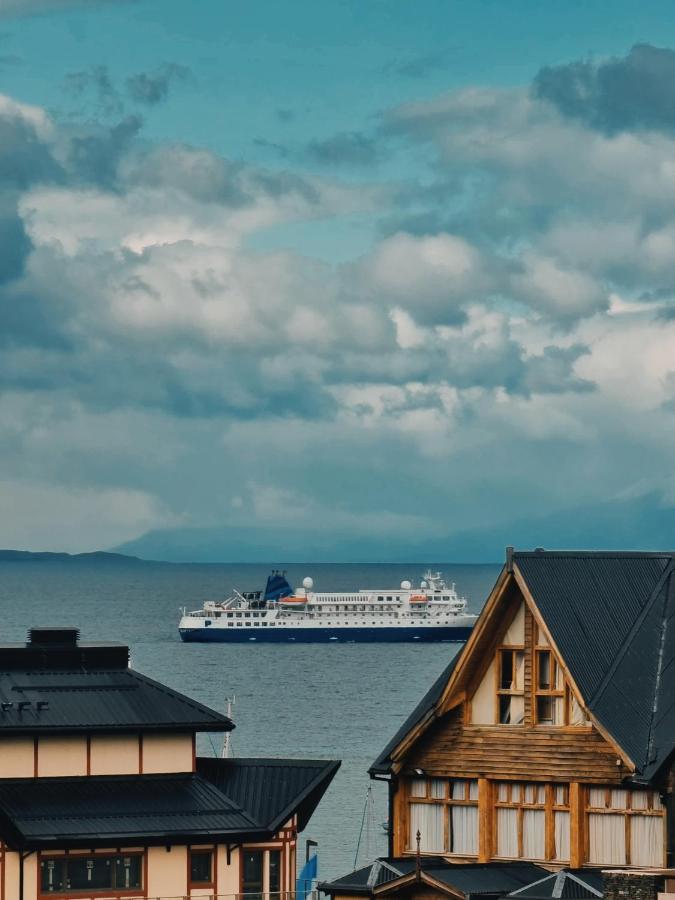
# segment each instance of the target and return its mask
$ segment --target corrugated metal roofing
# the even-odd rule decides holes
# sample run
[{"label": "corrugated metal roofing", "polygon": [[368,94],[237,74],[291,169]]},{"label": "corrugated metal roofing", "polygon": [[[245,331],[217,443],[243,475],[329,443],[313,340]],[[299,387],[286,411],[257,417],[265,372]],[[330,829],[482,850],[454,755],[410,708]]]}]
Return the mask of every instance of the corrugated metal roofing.
[{"label": "corrugated metal roofing", "polygon": [[275,759],[227,759],[199,758],[196,763],[199,773],[216,785],[229,797],[252,815],[256,821],[280,826],[296,811],[299,817],[299,830],[303,829],[309,817],[340,765],[338,761]]},{"label": "corrugated metal roofing", "polygon": [[[162,843],[206,835],[234,838],[271,836],[295,812],[301,810],[305,821],[313,811],[340,765],[335,761],[305,761],[235,760],[201,760],[200,771],[195,773],[124,776],[102,776],[0,780],[0,838],[13,846],[28,848],[54,846],[65,848],[138,841]],[[257,791],[266,785],[271,788],[280,785],[266,802]],[[249,785],[238,796],[237,785]],[[227,778],[227,770],[237,770],[232,778]],[[234,793],[226,791],[227,782]],[[248,789],[256,783],[259,789]],[[204,762],[216,763],[207,767]]]},{"label": "corrugated metal roofing", "polygon": [[0,672],[0,734],[62,733],[113,729],[117,731],[138,729],[220,731],[230,730],[234,725],[227,717],[182,694],[131,669],[115,669],[111,671],[18,671]]},{"label": "corrugated metal roofing", "polygon": [[593,900],[603,896],[602,875],[600,871],[591,869],[569,870],[563,869],[517,890],[511,892],[508,896],[516,898],[528,898],[528,900]]},{"label": "corrugated metal roofing", "polygon": [[667,625],[673,616],[673,554],[535,551],[514,553],[513,561],[524,580],[589,708],[636,765],[638,776],[651,777],[674,751],[675,739],[673,697],[675,693],[675,641]]},{"label": "corrugated metal roofing", "polygon": [[[541,879],[548,872],[541,866],[527,862],[488,863],[482,864],[475,863],[463,864],[451,863],[441,857],[425,857],[421,859],[421,871],[465,896],[487,894],[504,894]],[[403,875],[410,875],[415,871],[416,861],[413,856],[398,858],[381,858],[370,865],[333,881],[321,883],[318,887],[326,894],[353,893],[372,895],[374,887],[385,885]],[[382,874],[382,880],[372,879],[372,871],[380,863],[378,875]]]},{"label": "corrugated metal roofing", "polygon": [[452,659],[417,705],[399,728],[369,769],[369,775],[388,774],[391,764],[390,754],[410,731],[431,711],[440,697],[457,663],[459,656],[459,651],[456,656]]}]

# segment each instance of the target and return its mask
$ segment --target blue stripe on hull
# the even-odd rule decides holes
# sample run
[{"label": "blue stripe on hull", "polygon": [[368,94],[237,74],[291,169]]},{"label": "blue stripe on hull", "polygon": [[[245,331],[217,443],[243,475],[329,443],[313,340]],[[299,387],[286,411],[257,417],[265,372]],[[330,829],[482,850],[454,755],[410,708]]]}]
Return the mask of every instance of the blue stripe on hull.
[{"label": "blue stripe on hull", "polygon": [[357,627],[346,629],[316,628],[271,628],[259,629],[202,627],[197,629],[179,629],[181,638],[184,642],[198,642],[277,643],[288,642],[295,643],[362,642],[366,643],[381,642],[465,642],[471,631],[471,627],[444,627],[440,626],[420,629],[387,627],[377,628]]}]

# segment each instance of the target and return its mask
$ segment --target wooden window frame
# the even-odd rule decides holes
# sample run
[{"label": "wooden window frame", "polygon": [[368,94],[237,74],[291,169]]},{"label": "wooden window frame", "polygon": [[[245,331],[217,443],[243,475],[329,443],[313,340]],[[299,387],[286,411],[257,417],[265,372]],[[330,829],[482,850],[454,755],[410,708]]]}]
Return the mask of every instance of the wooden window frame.
[{"label": "wooden window frame", "polygon": [[[207,888],[215,888],[216,882],[216,857],[217,851],[215,847],[188,847],[187,858],[187,878],[188,890],[197,890]],[[211,861],[210,872],[211,876],[209,881],[192,881],[192,854],[206,854],[208,853],[211,857]]]},{"label": "wooden window frame", "polygon": [[[568,783],[548,783],[525,781],[527,782],[496,780],[492,784],[493,797],[492,806],[493,810],[492,821],[492,845],[495,859],[504,860],[529,860],[523,856],[523,820],[525,810],[544,810],[545,842],[544,857],[531,860],[535,862],[566,863],[570,862],[556,858],[555,849],[554,815],[556,811],[570,813],[570,792]],[[498,808],[517,809],[517,856],[513,857],[498,856],[498,816],[497,812]],[[544,801],[526,802],[525,797],[527,786],[533,786],[537,798],[540,787],[544,787]],[[556,788],[563,788],[565,792],[565,799],[563,803],[557,803],[556,798]],[[499,785],[506,785],[507,800],[499,800]],[[513,799],[513,785],[519,785],[521,795],[517,801]]]},{"label": "wooden window frame", "polygon": [[[593,863],[589,862],[590,850],[590,832],[589,815],[594,814],[620,815],[624,817],[625,837],[625,863],[610,865],[628,866],[640,869],[652,869],[653,866],[635,866],[630,862],[631,852],[631,820],[638,816],[646,816],[654,818],[661,818],[663,830],[663,849],[664,855],[661,865],[665,868],[667,853],[666,806],[661,802],[661,809],[653,809],[654,795],[660,792],[651,788],[645,791],[648,795],[648,807],[644,809],[634,809],[632,805],[632,797],[639,792],[623,785],[606,786],[602,785],[584,786],[583,809],[584,837],[584,865],[606,867],[609,863]],[[621,808],[611,806],[611,794],[612,790],[622,790],[626,792],[627,798],[627,807]],[[590,800],[591,790],[605,790],[605,807],[590,806]]]},{"label": "wooden window frame", "polygon": [[[99,896],[107,898],[145,897],[147,889],[147,854],[143,851],[129,851],[131,852],[98,853],[94,852],[78,853],[62,853],[58,854],[46,853],[39,853],[37,863],[37,898],[43,898],[56,897],[60,898],[75,897],[95,897]],[[42,892],[42,863],[50,861],[63,863],[75,859],[88,859],[92,858],[101,859],[115,859],[121,857],[138,857],[141,861],[140,873],[141,877],[141,887],[128,889],[108,888],[93,889],[89,888],[69,888],[63,891],[52,891]]]},{"label": "wooden window frame", "polygon": [[[501,727],[511,727],[522,728],[525,724],[525,688],[527,657],[525,645],[499,645],[496,649],[495,682],[495,701],[494,722]],[[502,688],[502,660],[505,653],[512,653],[512,669],[515,683],[516,663],[516,654],[521,653],[523,657],[523,683],[521,689]],[[502,697],[521,697],[523,702],[523,720],[518,723],[502,723],[500,709]]]},{"label": "wooden window frame", "polygon": [[[471,859],[478,858],[479,852],[472,854],[457,853],[449,849],[451,837],[451,823],[450,809],[454,806],[468,806],[475,807],[479,814],[478,778],[460,778],[424,776],[420,776],[415,779],[408,779],[406,787],[407,812],[406,833],[406,847],[408,852],[415,852],[415,838],[410,832],[410,804],[439,805],[444,806],[443,837],[444,848],[442,855]],[[431,797],[431,781],[442,781],[444,785],[444,798]],[[425,793],[423,797],[412,795],[411,790],[413,780],[425,780]],[[464,782],[464,798],[452,798],[452,785],[456,782]],[[476,798],[470,798],[471,782],[476,785]],[[438,851],[421,851],[433,855],[438,855]],[[480,821],[477,828],[480,835]]]}]

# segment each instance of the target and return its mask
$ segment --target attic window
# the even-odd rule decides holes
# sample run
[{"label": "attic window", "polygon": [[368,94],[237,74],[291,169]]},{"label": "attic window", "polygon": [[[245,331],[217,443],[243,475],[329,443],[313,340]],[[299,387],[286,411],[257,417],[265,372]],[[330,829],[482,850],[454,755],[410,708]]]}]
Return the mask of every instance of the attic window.
[{"label": "attic window", "polygon": [[575,726],[582,727],[590,724],[564,676],[563,669],[541,630],[537,628],[537,645],[534,650],[534,668],[535,702],[534,706],[535,724],[542,726]]},{"label": "attic window", "polygon": [[525,655],[523,650],[501,649],[498,654],[498,679],[497,696],[499,724],[522,724],[524,717],[524,671]]}]

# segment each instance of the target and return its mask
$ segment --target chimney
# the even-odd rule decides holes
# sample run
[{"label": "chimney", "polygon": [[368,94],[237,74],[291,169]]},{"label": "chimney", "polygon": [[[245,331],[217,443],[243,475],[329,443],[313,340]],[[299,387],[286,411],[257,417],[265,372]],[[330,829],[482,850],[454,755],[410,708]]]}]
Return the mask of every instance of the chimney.
[{"label": "chimney", "polygon": [[506,570],[509,574],[513,572],[513,560],[514,546],[506,546]]}]

